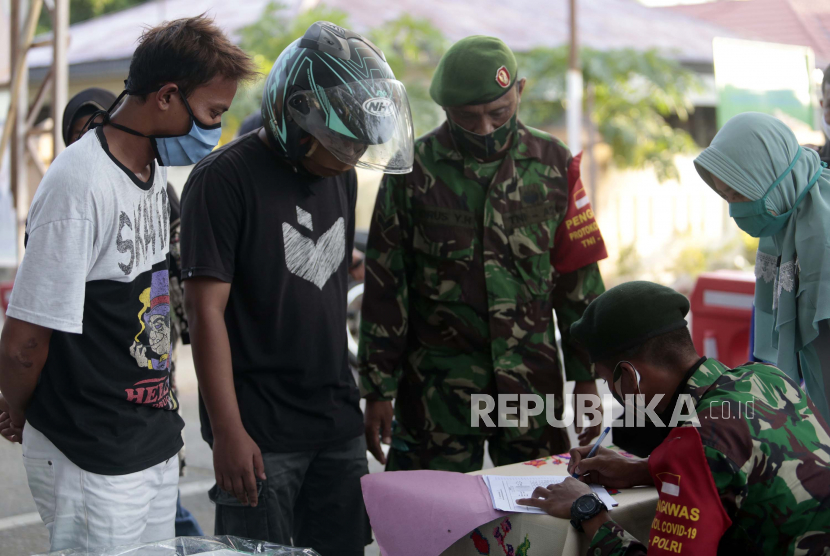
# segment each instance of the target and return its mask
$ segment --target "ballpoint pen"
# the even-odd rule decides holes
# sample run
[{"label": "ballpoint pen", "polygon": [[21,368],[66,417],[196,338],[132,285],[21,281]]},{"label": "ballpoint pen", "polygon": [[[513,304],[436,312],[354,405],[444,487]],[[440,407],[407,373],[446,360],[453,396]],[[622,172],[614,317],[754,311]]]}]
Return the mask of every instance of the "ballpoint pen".
[{"label": "ballpoint pen", "polygon": [[[602,442],[610,431],[610,426],[605,428],[605,429],[601,434],[595,444],[587,455],[582,459],[587,459],[593,457],[596,453],[600,447],[601,442]],[[572,475],[573,478],[578,479],[580,474],[574,472]]]}]

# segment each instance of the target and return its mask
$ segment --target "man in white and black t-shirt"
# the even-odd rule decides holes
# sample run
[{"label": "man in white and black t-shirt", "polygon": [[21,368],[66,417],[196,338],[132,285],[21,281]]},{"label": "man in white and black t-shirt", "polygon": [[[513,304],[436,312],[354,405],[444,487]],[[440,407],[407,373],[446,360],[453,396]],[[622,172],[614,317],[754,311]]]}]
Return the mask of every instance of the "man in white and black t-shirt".
[{"label": "man in white and black t-shirt", "polygon": [[86,134],[55,159],[37,190],[28,218],[26,253],[17,275],[0,344],[0,433],[9,440],[22,440],[25,467],[36,506],[50,534],[52,550],[79,548],[94,551],[108,546],[160,540],[173,537],[182,421],[175,411],[177,402],[170,387],[170,304],[167,256],[170,242],[166,166],[193,164],[210,152],[219,140],[221,116],[230,106],[239,81],[253,76],[252,62],[207,19],[198,17],[173,21],[145,31],[133,56],[123,102],[112,115],[100,114],[103,125]]},{"label": "man in white and black t-shirt", "polygon": [[355,165],[390,172],[408,172],[413,161],[411,120],[405,92],[376,47],[358,35],[326,22],[317,22],[279,56],[266,82],[262,112],[265,125],[209,155],[192,173],[182,195],[182,274],[195,363],[203,403],[202,434],[213,447],[217,485],[210,493],[216,505],[216,534],[230,534],[313,548],[323,556],[358,556],[369,538],[359,479],[368,472],[359,394],[348,364],[346,329],[346,297],[357,191]]}]

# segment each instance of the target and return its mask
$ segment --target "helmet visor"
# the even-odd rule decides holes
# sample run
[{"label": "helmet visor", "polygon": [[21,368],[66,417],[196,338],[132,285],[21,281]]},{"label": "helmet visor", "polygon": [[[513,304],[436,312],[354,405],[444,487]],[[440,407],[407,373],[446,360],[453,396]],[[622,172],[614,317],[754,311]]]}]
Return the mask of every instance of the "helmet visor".
[{"label": "helmet visor", "polygon": [[322,146],[344,163],[363,168],[396,174],[409,173],[412,169],[414,158],[414,131],[407,94],[404,85],[398,81],[387,79],[370,79],[329,88],[295,92],[287,101],[288,111],[295,122],[304,130],[316,138]]}]

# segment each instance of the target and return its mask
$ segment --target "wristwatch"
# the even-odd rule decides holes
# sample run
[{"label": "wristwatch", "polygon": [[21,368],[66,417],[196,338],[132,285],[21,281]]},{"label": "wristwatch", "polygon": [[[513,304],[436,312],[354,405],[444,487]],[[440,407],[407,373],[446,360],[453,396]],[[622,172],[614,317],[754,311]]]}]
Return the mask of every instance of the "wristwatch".
[{"label": "wristwatch", "polygon": [[575,500],[571,508],[571,524],[578,532],[583,532],[582,522],[595,516],[602,511],[608,509],[605,505],[595,493],[591,493],[582,496]]}]

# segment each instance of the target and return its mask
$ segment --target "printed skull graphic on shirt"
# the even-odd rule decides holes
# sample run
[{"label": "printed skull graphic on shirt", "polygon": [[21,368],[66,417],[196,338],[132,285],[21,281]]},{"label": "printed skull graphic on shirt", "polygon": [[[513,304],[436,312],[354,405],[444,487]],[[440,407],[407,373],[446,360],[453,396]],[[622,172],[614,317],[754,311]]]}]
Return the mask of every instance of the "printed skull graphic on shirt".
[{"label": "printed skull graphic on shirt", "polygon": [[[155,403],[157,407],[176,406],[175,398],[169,395],[169,380],[171,344],[170,337],[170,307],[168,271],[163,270],[152,273],[151,287],[143,290],[139,297],[142,307],[138,315],[140,327],[130,348],[130,353],[139,367],[164,372],[164,376],[143,381],[134,385],[142,391],[158,390],[157,396],[146,396],[141,403]],[[142,343],[145,338],[148,343]]]},{"label": "printed skull graphic on shirt", "polygon": [[[141,327],[130,349],[130,353],[136,360],[139,366],[155,370],[169,370],[170,335],[170,310],[167,271],[159,271],[152,274],[151,287],[144,290],[139,298],[143,306],[138,316]],[[149,346],[142,344],[138,339],[146,330]],[[152,358],[154,353],[157,358]]]},{"label": "printed skull graphic on shirt", "polygon": [[[316,243],[288,223],[282,224],[286,264],[289,271],[293,274],[313,283],[321,290],[341,264],[345,257],[345,219],[341,216],[329,229],[320,236]],[[313,220],[311,214],[297,206],[296,211],[298,225],[313,233]]]}]

